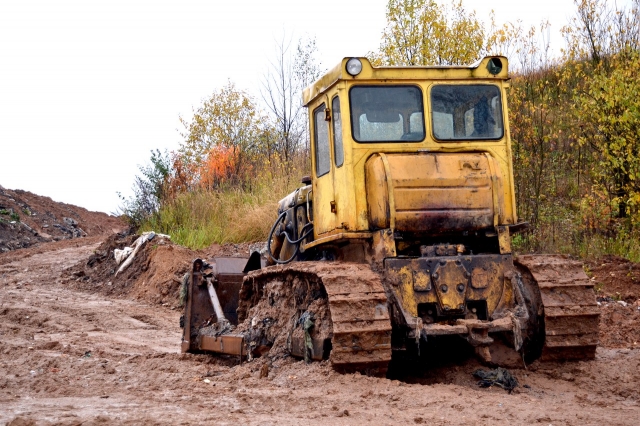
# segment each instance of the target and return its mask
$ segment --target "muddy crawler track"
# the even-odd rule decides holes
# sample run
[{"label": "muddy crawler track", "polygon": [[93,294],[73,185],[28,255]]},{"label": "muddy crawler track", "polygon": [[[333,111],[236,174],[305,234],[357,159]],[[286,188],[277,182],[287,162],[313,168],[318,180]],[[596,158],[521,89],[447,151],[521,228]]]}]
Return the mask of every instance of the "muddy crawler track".
[{"label": "muddy crawler track", "polygon": [[[366,265],[320,262],[302,262],[288,265],[278,265],[250,273],[245,279],[240,297],[239,316],[246,318],[240,329],[244,326],[267,324],[271,331],[267,330],[268,340],[273,340],[273,348],[269,351],[277,353],[285,340],[276,335],[283,332],[290,334],[294,331],[288,330],[307,309],[314,312],[316,319],[316,337],[331,338],[330,360],[335,369],[350,371],[357,370],[378,375],[384,374],[391,359],[391,325],[387,307],[387,299],[379,276]],[[328,301],[328,316],[314,300],[321,301],[326,306]],[[301,293],[305,290],[316,292],[316,297]]]},{"label": "muddy crawler track", "polygon": [[539,288],[544,308],[545,336],[545,342],[542,351],[542,360],[567,360],[594,359],[598,340],[599,311],[596,302],[593,285],[582,268],[582,263],[562,256],[544,255],[517,256],[516,262],[528,268]]}]

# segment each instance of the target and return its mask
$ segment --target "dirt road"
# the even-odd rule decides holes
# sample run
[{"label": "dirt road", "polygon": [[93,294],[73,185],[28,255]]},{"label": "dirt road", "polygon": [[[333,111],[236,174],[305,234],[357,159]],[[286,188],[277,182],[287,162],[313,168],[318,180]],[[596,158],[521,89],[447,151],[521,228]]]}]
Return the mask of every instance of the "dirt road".
[{"label": "dirt road", "polygon": [[[47,244],[36,249],[18,250],[0,255],[0,425],[57,424],[69,425],[118,424],[240,424],[257,425],[280,424],[467,424],[637,425],[640,413],[640,350],[635,348],[639,319],[638,308],[631,303],[626,306],[615,301],[602,304],[604,324],[601,328],[601,346],[594,361],[562,364],[533,364],[527,369],[511,370],[521,384],[510,394],[498,387],[479,388],[471,373],[482,366],[472,357],[422,371],[417,377],[393,380],[335,373],[326,362],[307,365],[300,361],[281,358],[266,366],[264,358],[240,365],[236,359],[179,354],[180,330],[178,326],[179,311],[159,298],[155,304],[123,296],[121,292],[108,295],[109,281],[92,282],[81,288],[64,278],[63,271],[80,260],[85,261],[99,248],[100,238],[83,238]],[[268,377],[259,377],[268,370]]]}]

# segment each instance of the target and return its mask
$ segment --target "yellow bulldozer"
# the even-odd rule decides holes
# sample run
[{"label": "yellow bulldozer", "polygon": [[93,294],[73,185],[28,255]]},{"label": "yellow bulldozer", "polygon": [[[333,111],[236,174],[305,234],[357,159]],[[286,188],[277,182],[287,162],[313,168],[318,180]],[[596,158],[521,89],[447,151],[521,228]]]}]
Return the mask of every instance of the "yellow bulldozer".
[{"label": "yellow bulldozer", "polygon": [[528,226],[517,220],[507,99],[510,82],[507,57],[490,56],[471,66],[423,67],[375,67],[365,58],[347,58],[303,91],[303,101],[309,112],[312,175],[303,178],[302,186],[279,202],[278,217],[267,239],[266,254],[253,253],[249,259],[227,258],[195,261],[187,289],[182,351],[226,353],[250,358],[270,352],[313,360],[328,359],[337,370],[384,374],[394,353],[418,352],[431,340],[452,336],[468,343],[485,362],[497,365],[539,359],[592,359],[596,353],[599,314],[592,285],[579,262],[559,255],[512,255],[511,237]]}]

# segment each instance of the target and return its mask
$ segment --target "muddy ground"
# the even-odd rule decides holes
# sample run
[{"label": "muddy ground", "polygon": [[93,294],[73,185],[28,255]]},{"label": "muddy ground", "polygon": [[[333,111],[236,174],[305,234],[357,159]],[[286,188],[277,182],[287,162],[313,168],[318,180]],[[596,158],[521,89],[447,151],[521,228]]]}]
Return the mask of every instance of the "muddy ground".
[{"label": "muddy ground", "polygon": [[179,283],[194,257],[221,255],[247,255],[248,245],[213,247],[201,252],[192,252],[158,236],[146,244],[131,267],[116,277],[112,249],[132,243],[136,237],[125,233],[105,233],[37,245],[0,254],[0,425],[57,424],[67,425],[118,424],[427,424],[465,424],[622,425],[637,424],[640,417],[640,266],[615,257],[587,263],[588,273],[596,283],[602,316],[600,328],[601,343],[594,361],[566,363],[535,363],[524,368],[510,370],[520,383],[511,394],[498,387],[480,388],[472,373],[483,366],[473,357],[454,353],[411,375],[396,372],[393,379],[335,373],[326,362],[311,364],[285,357],[270,360],[264,358],[242,363],[232,357],[180,354]]}]

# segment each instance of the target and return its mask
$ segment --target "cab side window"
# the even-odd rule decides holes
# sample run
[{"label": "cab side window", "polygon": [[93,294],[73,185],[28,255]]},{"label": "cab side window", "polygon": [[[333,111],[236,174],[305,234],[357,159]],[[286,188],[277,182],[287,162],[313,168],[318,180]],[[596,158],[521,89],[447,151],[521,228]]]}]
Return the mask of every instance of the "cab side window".
[{"label": "cab side window", "polygon": [[333,134],[335,161],[336,167],[340,167],[344,162],[343,140],[342,137],[342,119],[340,109],[340,102],[337,96],[332,100],[332,112]]},{"label": "cab side window", "polygon": [[328,124],[325,120],[325,111],[326,107],[324,103],[322,105],[315,109],[313,113],[314,125],[314,139],[316,158],[316,173],[317,177],[323,176],[329,172],[330,168],[330,160],[329,131]]}]

